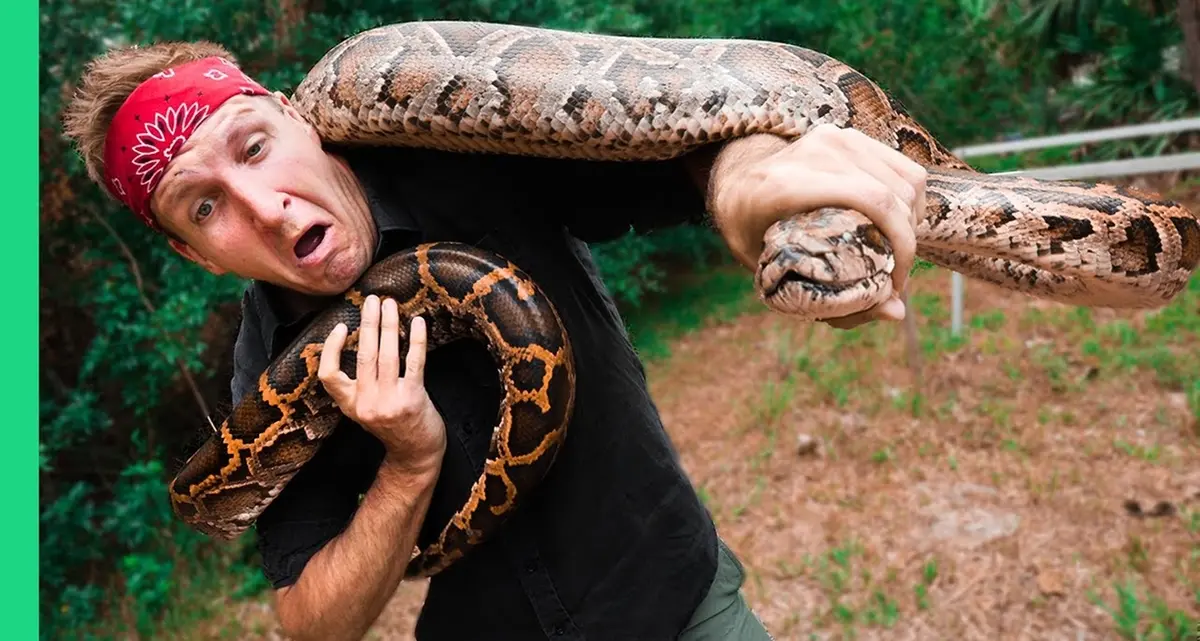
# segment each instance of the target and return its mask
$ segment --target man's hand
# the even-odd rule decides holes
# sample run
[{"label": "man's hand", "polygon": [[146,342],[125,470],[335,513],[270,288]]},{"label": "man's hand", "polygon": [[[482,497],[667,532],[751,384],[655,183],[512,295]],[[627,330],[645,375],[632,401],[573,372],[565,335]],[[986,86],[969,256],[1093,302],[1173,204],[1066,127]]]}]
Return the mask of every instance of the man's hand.
[{"label": "man's hand", "polygon": [[394,593],[408,563],[437,480],[446,444],[445,425],[425,390],[423,378],[427,340],[424,320],[413,318],[404,376],[399,375],[399,320],[396,302],[369,296],[363,308],[355,380],[340,370],[340,354],[347,336],[345,325],[338,325],[326,340],[319,367],[319,378],[344,413],[382,441],[387,451],[373,482],[359,504],[351,523],[310,559],[295,584],[277,590],[276,605],[282,627],[289,639],[361,639]]},{"label": "man's hand", "polygon": [[794,143],[770,134],[753,135],[729,142],[720,150],[708,174],[707,192],[710,210],[735,259],[753,271],[763,247],[762,238],[770,225],[786,217],[826,207],[838,207],[856,210],[870,219],[890,241],[895,257],[892,298],[872,309],[844,318],[826,320],[831,326],[847,329],[875,319],[902,320],[905,310],[900,298],[915,258],[915,230],[926,211],[925,169],[904,155],[858,131],[822,123]]},{"label": "man's hand", "polygon": [[364,302],[358,345],[355,380],[340,370],[339,356],[347,336],[347,327],[340,323],[326,339],[320,362],[318,376],[343,413],[379,439],[385,447],[388,466],[419,471],[439,468],[446,444],[445,425],[424,388],[423,373],[426,354],[427,336],[424,319],[416,317],[412,320],[404,377],[399,372],[399,318],[396,302],[390,299],[381,304],[378,297],[371,295]]}]

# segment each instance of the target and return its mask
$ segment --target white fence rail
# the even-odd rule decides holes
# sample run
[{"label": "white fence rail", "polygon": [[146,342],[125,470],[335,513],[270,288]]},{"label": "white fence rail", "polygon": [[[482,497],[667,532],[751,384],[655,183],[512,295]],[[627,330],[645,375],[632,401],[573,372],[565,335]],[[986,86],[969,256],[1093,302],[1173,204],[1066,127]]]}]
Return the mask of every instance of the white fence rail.
[{"label": "white fence rail", "polygon": [[[1200,131],[1200,117],[1172,121],[1125,126],[1011,141],[966,146],[955,149],[954,153],[964,159],[975,157],[1089,143],[1195,131]],[[1157,156],[1090,163],[1044,167],[998,173],[998,175],[1021,175],[1050,180],[1071,180],[1096,179],[1147,174],[1200,168],[1200,151]],[[961,335],[963,321],[964,279],[959,272],[951,272],[951,330],[953,335]]]}]

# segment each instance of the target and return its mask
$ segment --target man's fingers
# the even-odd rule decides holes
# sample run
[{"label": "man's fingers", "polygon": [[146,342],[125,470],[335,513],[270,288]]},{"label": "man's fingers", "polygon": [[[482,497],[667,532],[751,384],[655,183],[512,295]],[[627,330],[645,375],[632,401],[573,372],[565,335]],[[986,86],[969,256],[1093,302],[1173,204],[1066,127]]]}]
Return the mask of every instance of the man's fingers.
[{"label": "man's fingers", "polygon": [[400,361],[398,351],[399,320],[397,303],[390,298],[381,303],[382,316],[380,324],[380,333],[378,363],[378,377],[380,381],[388,382],[397,380],[399,376],[399,365]]},{"label": "man's fingers", "polygon": [[896,262],[893,277],[894,288],[899,291],[905,287],[914,260],[915,246],[915,228],[917,224],[916,207],[924,207],[924,196],[923,189],[919,192],[891,167],[876,159],[860,158],[860,166],[885,185],[894,195],[899,204],[886,213],[880,213],[881,219],[868,214],[892,244]]},{"label": "man's fingers", "polygon": [[338,323],[324,341],[319,363],[318,376],[323,379],[332,375],[340,370],[340,356],[347,334],[347,327],[342,323]]},{"label": "man's fingers", "polygon": [[928,214],[928,204],[926,183],[922,180],[916,183],[917,195],[913,210],[913,229],[916,230],[921,223],[925,220]]},{"label": "man's fingers", "polygon": [[[898,293],[907,287],[907,281],[915,260],[916,238],[910,214],[902,217],[893,217],[888,219],[886,225],[877,223],[891,244],[895,263],[892,274],[893,286],[893,291]],[[903,206],[907,212],[912,212],[908,207]]]},{"label": "man's fingers", "polygon": [[915,228],[925,218],[927,205],[926,190],[927,170],[911,158],[857,130],[845,129],[837,139],[853,158],[850,165],[868,173],[881,182],[903,203],[906,224],[908,229],[902,232],[883,222],[867,211],[860,210],[870,218],[891,241],[896,255],[896,267],[893,279],[895,290],[902,291],[906,286],[908,276],[915,259]]},{"label": "man's fingers", "polygon": [[865,312],[841,318],[827,319],[822,321],[835,328],[843,330],[848,330],[853,328],[870,320],[866,317]]},{"label": "man's fingers", "polygon": [[872,140],[868,139],[871,144],[868,148],[851,150],[852,157],[851,162],[852,166],[858,170],[864,171],[882,183],[911,210],[917,200],[917,189],[896,165],[902,162],[911,162],[901,155],[899,159],[889,157],[880,151],[891,152],[894,151]]},{"label": "man's fingers", "polygon": [[816,207],[809,207],[808,203],[819,203],[823,206],[852,209],[861,213],[874,223],[891,244],[896,262],[893,278],[896,290],[905,287],[908,272],[912,266],[916,243],[912,220],[912,211],[910,206],[902,201],[887,185],[870,174],[862,171],[827,175],[818,186],[802,181],[795,181],[784,188],[789,190],[779,196],[794,203],[795,211],[806,211]]},{"label": "man's fingers", "polygon": [[879,182],[871,182],[872,178],[862,174],[862,178],[855,181],[861,183],[864,188],[859,200],[863,203],[853,208],[868,217],[888,240],[891,246],[895,262],[892,275],[894,289],[901,290],[906,286],[908,276],[913,264],[916,245],[915,231],[912,225],[911,207]]},{"label": "man's fingers", "polygon": [[427,332],[424,318],[417,316],[412,319],[409,336],[409,346],[406,360],[405,379],[416,385],[423,385],[423,373],[425,362],[427,343]]},{"label": "man's fingers", "polygon": [[894,293],[891,297],[874,308],[868,311],[874,318],[883,320],[900,321],[904,319],[906,311],[903,301],[899,297],[898,293]]},{"label": "man's fingers", "polygon": [[844,139],[855,152],[861,155],[876,158],[890,166],[893,170],[903,177],[905,181],[914,187],[925,182],[927,175],[927,170],[920,164],[903,153],[855,129],[848,128],[844,130],[848,134]]},{"label": "man's fingers", "polygon": [[359,382],[374,382],[377,376],[377,363],[379,344],[380,301],[376,295],[369,295],[364,303],[361,315],[357,356],[356,377]]},{"label": "man's fingers", "polygon": [[927,179],[927,170],[921,165],[899,152],[885,147],[884,152],[880,154],[879,159],[886,163],[899,177],[906,185],[904,190],[907,195],[904,199],[911,209],[911,225],[914,229],[927,215],[926,183]]},{"label": "man's fingers", "polygon": [[352,397],[354,382],[340,369],[340,359],[345,340],[347,336],[347,327],[340,322],[331,332],[324,343],[319,363],[318,377],[333,399],[340,405],[345,406]]},{"label": "man's fingers", "polygon": [[894,294],[882,303],[870,309],[840,318],[826,319],[823,322],[837,329],[847,330],[877,320],[899,321],[903,320],[906,311],[902,301]]},{"label": "man's fingers", "polygon": [[815,200],[831,207],[842,207],[858,211],[872,221],[890,242],[896,258],[896,270],[902,277],[897,283],[898,288],[903,286],[903,281],[912,265],[915,248],[915,233],[911,224],[911,208],[905,203],[885,184],[871,175],[863,172],[849,174],[833,175],[816,189],[813,185],[797,184],[792,188],[799,192],[796,196],[797,201],[805,199]]}]

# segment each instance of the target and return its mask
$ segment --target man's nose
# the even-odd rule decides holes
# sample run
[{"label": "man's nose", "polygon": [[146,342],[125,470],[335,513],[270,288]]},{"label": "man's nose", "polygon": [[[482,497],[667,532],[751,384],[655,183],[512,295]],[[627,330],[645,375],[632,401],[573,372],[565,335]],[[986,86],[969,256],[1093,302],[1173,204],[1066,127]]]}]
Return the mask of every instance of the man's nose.
[{"label": "man's nose", "polygon": [[285,224],[289,217],[292,202],[290,196],[279,193],[271,189],[253,185],[247,185],[241,190],[239,195],[245,206],[248,214],[256,226],[266,229],[275,229]]}]

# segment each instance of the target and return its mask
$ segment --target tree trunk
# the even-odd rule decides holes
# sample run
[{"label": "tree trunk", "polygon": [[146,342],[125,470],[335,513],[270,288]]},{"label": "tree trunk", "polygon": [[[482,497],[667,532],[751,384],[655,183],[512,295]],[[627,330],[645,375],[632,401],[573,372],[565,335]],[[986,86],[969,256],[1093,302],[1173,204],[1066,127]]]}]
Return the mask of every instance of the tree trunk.
[{"label": "tree trunk", "polygon": [[309,3],[304,0],[278,0],[274,5],[275,13],[275,37],[277,41],[276,54],[276,63],[281,59],[290,59],[294,54],[294,42],[293,33],[304,22],[309,12]]},{"label": "tree trunk", "polygon": [[1182,65],[1184,75],[1190,79],[1196,91],[1200,94],[1200,0],[1178,0],[1178,20],[1184,36],[1184,48]]}]

